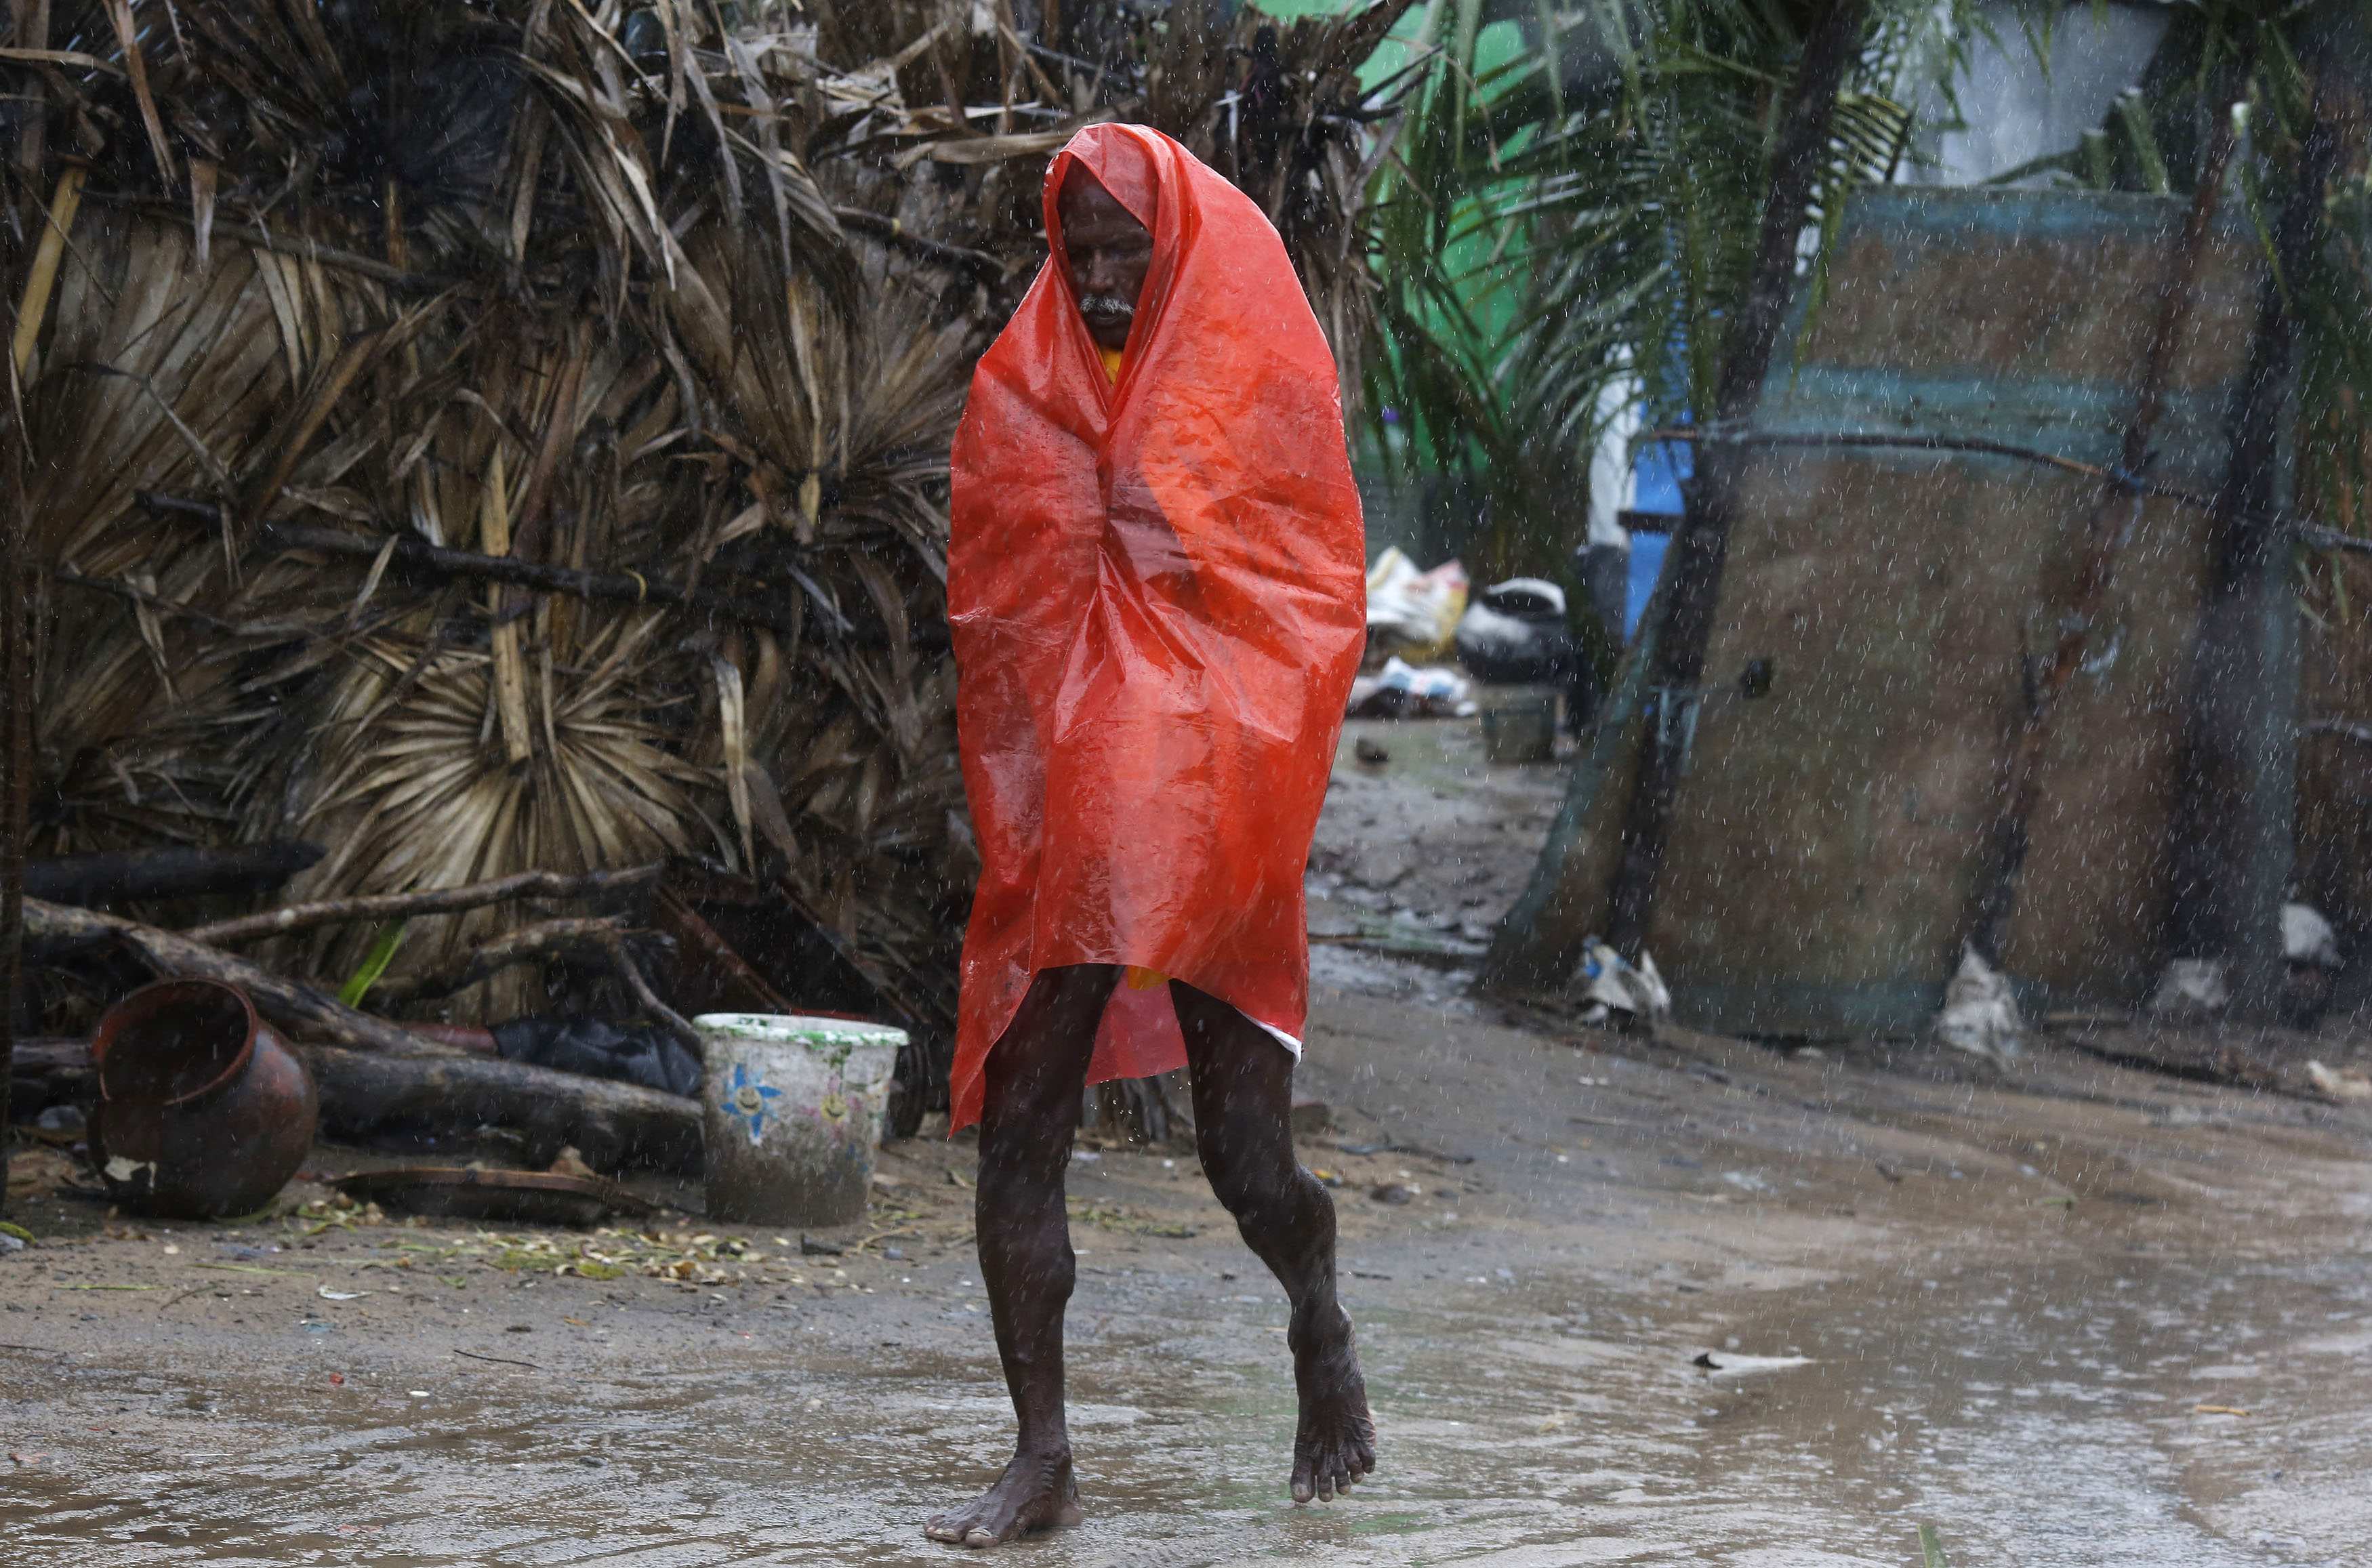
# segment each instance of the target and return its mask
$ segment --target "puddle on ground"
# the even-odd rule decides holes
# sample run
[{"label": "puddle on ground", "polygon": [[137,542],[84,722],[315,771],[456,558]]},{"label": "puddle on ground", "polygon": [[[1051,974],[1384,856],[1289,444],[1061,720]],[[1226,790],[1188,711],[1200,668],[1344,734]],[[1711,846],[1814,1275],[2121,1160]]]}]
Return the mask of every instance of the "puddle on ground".
[{"label": "puddle on ground", "polygon": [[[1712,1295],[1673,1289],[1633,1300],[1550,1278],[1470,1280],[1446,1307],[1367,1313],[1363,1323],[1387,1466],[1351,1503],[1294,1510],[1280,1497],[1290,1427],[1279,1306],[1232,1301],[1163,1338],[1114,1329],[1073,1350],[1074,1435],[1091,1517],[1084,1527],[1009,1551],[1018,1563],[1174,1566],[1289,1560],[1359,1565],[1679,1563],[1780,1568],[1917,1562],[1916,1527],[1937,1525],[1954,1564],[2307,1564],[2357,1560],[2372,1508],[2358,1484],[2372,1462],[2359,1367],[2372,1342],[2372,1289],[2355,1262],[2221,1272],[2158,1258],[2102,1255],[2078,1263],[1986,1269],[1911,1255],[1883,1282]],[[137,1568],[178,1562],[659,1565],[948,1562],[961,1553],[920,1539],[921,1519],[994,1474],[1009,1430],[983,1324],[977,1362],[900,1351],[729,1372],[682,1364],[601,1380],[472,1368],[446,1375],[355,1372],[346,1388],[325,1390],[316,1352],[285,1355],[285,1381],[184,1367],[130,1371],[6,1354],[9,1446],[44,1451],[0,1483],[0,1532],[12,1563]],[[1807,1367],[1711,1379],[1689,1358],[1734,1338],[1745,1353],[1809,1356]],[[1162,1310],[1159,1291],[1104,1283],[1084,1288],[1077,1312],[1143,1322]]]}]

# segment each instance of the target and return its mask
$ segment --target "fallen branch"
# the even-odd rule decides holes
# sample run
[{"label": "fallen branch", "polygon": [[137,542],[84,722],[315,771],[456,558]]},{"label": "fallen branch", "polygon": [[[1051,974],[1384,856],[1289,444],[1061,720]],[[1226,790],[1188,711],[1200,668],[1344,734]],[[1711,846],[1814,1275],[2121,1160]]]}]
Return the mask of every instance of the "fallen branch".
[{"label": "fallen branch", "polygon": [[[465,886],[402,894],[373,895],[316,901],[209,923],[180,934],[187,940],[219,945],[331,924],[367,922],[459,912],[519,899],[589,899],[642,886],[665,869],[657,862],[627,869],[571,875],[537,870]],[[383,995],[395,981],[385,981],[378,988]]]},{"label": "fallen branch", "polygon": [[622,933],[613,926],[595,938],[649,1016],[704,1063],[704,1041],[697,1029],[657,995],[630,952]]},{"label": "fallen branch", "polygon": [[591,600],[634,604],[658,604],[701,610],[721,619],[762,626],[787,633],[800,629],[790,608],[762,604],[632,572],[602,573],[439,547],[408,532],[375,539],[337,529],[286,523],[270,523],[263,530],[271,541],[288,548],[376,561],[390,537],[396,543],[390,568],[442,578],[470,578],[560,593]]},{"label": "fallen branch", "polygon": [[660,889],[655,907],[656,923],[668,934],[692,949],[717,974],[741,993],[727,1004],[752,1011],[786,1015],[798,1011],[671,887]]},{"label": "fallen branch", "polygon": [[274,887],[322,859],[322,847],[295,840],[217,848],[181,846],[29,860],[25,866],[25,894],[29,897],[76,906],[126,900],[185,898]]},{"label": "fallen branch", "polygon": [[403,1057],[443,1057],[452,1050],[412,1033],[399,1025],[347,1007],[311,985],[293,981],[186,936],[115,916],[29,898],[23,901],[26,938],[76,943],[119,942],[160,976],[210,979],[240,987],[268,1020],[295,1036],[324,1040],[357,1051]]},{"label": "fallen branch", "polygon": [[[324,1133],[338,1137],[362,1137],[393,1122],[422,1122],[460,1133],[485,1123],[525,1132],[531,1159],[541,1165],[573,1144],[595,1168],[613,1171],[636,1161],[673,1168],[696,1168],[701,1146],[701,1111],[697,1100],[634,1085],[482,1056],[401,1058],[335,1046],[296,1045],[315,1080]],[[95,1080],[87,1040],[37,1041],[33,1056],[43,1074],[56,1080]]]},{"label": "fallen branch", "polygon": [[613,921],[607,917],[564,917],[533,923],[471,947],[449,968],[424,974],[389,976],[374,985],[371,993],[386,1005],[394,1006],[448,996],[515,966],[602,947],[599,933],[617,931]]},{"label": "fallen branch", "polygon": [[5,1075],[15,1081],[17,1090],[38,1089],[38,1098],[29,1102],[34,1104],[91,1099],[97,1096],[96,1070],[90,1059],[88,1042],[79,1038],[34,1038],[17,1039]]},{"label": "fallen branch", "polygon": [[659,998],[643,975],[627,945],[625,928],[610,917],[559,918],[529,925],[471,948],[456,967],[431,975],[401,977],[380,981],[373,989],[386,1005],[396,1005],[452,994],[511,967],[574,952],[593,952],[606,959],[634,993],[648,1016],[698,1055],[703,1054],[702,1038],[692,1025]]},{"label": "fallen branch", "polygon": [[924,261],[974,275],[986,283],[1002,281],[1007,273],[1006,264],[987,252],[958,247],[930,238],[904,228],[897,220],[857,208],[835,207],[832,214],[844,229],[871,237]]},{"label": "fallen branch", "polygon": [[[630,572],[604,573],[462,551],[436,545],[414,534],[401,532],[377,539],[332,528],[289,523],[265,523],[262,530],[268,541],[285,548],[376,562],[390,541],[394,547],[388,566],[411,575],[489,581],[599,601],[662,605],[697,610],[723,619],[789,632],[800,629],[791,610]],[[154,515],[185,517],[219,527],[222,514],[215,504],[157,492],[136,492],[138,503]],[[837,615],[815,589],[830,621]]]},{"label": "fallen branch", "polygon": [[541,1166],[573,1144],[596,1169],[613,1171],[634,1162],[676,1169],[697,1168],[701,1146],[701,1109],[697,1100],[649,1088],[504,1060],[472,1056],[400,1059],[367,1051],[321,1046],[299,1048],[316,1078],[323,1130],[335,1137],[355,1138],[398,1122],[420,1122],[461,1132],[484,1124],[517,1129],[527,1135],[529,1161]]}]

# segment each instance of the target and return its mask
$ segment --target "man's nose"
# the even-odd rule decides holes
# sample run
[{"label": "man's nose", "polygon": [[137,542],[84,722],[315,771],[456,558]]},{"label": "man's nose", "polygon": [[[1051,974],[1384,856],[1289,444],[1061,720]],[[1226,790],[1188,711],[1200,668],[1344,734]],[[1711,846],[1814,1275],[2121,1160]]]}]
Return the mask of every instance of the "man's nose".
[{"label": "man's nose", "polygon": [[1087,270],[1090,293],[1113,294],[1121,291],[1122,269],[1117,260],[1109,252],[1098,250],[1089,252]]}]

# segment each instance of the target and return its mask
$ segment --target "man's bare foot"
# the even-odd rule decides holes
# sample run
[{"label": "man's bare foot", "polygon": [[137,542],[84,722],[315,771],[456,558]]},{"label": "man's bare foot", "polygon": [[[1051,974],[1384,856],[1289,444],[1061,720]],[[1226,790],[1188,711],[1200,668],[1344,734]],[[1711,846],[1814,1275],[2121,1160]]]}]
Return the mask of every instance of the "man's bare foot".
[{"label": "man's bare foot", "polygon": [[1343,1494],[1375,1468],[1375,1435],[1348,1316],[1338,1307],[1339,1324],[1295,1335],[1295,1367],[1300,1407],[1290,1493],[1296,1504]]},{"label": "man's bare foot", "polygon": [[1044,1455],[1017,1454],[1008,1464],[999,1481],[972,1503],[934,1517],[925,1525],[925,1536],[934,1540],[976,1548],[994,1547],[1038,1529],[1079,1524],[1084,1516],[1078,1499],[1068,1448]]}]

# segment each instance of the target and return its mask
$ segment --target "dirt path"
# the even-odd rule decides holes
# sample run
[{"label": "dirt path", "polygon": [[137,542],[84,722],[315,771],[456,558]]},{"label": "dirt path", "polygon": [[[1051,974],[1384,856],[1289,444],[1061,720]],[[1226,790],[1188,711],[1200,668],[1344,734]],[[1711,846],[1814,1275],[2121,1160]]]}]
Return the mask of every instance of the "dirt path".
[{"label": "dirt path", "polygon": [[[2356,1562],[2367,1533],[2372,1276],[2366,1267],[2372,1114],[2163,1080],[2046,1043],[2007,1084],[1953,1082],[1934,1063],[1796,1054],[1679,1033],[1656,1043],[1503,1017],[1462,997],[1451,950],[1417,963],[1341,942],[1321,947],[1306,1085],[1334,1108],[1304,1158],[1339,1182],[1347,1298],[1363,1324],[1385,1467],[1352,1503],[1293,1510],[1282,1495],[1291,1420],[1281,1303],[1180,1151],[1100,1150],[1073,1166],[1081,1287],[1072,1310],[1075,1425],[1089,1523],[1015,1555],[1045,1563],[1915,1563],[1917,1526],[1936,1526],[1955,1564]],[[843,1255],[802,1256],[796,1237],[672,1218],[636,1236],[398,1225],[329,1208],[238,1227],[125,1224],[85,1198],[46,1195],[26,1218],[42,1244],[0,1258],[0,1517],[9,1563],[709,1564],[954,1561],[919,1538],[920,1519],[992,1472],[1009,1428],[969,1242],[971,1144],[919,1141],[892,1148],[869,1223],[829,1237]],[[1528,856],[1479,812],[1448,833],[1459,867],[1422,861],[1389,896],[1439,919],[1449,889],[1508,897]],[[1375,881],[1342,807],[1375,780],[1350,772],[1329,824],[1343,889]],[[1723,1350],[1807,1363],[1734,1376],[1692,1365]],[[1541,780],[1496,779],[1498,820],[1536,811]],[[1347,932],[1391,909],[1328,897]]]}]

